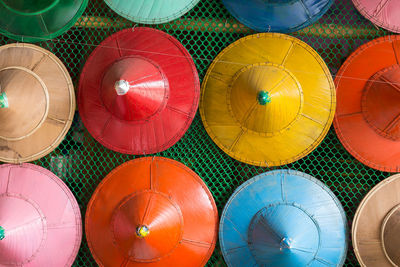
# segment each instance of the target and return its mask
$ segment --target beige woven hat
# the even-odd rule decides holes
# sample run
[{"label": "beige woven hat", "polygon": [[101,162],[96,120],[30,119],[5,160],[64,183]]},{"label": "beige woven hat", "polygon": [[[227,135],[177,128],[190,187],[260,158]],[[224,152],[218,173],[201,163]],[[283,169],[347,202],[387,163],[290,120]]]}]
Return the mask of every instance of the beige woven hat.
[{"label": "beige woven hat", "polygon": [[74,90],[69,73],[61,61],[53,53],[34,45],[21,43],[0,46],[0,161],[12,163],[28,162],[41,158],[55,149],[63,139],[71,125],[75,110],[75,97]]},{"label": "beige woven hat", "polygon": [[400,266],[400,174],[396,174],[382,181],[371,190],[362,201],[357,210],[353,221],[352,234],[352,240],[355,254],[361,266],[377,266],[381,267],[390,266]]}]

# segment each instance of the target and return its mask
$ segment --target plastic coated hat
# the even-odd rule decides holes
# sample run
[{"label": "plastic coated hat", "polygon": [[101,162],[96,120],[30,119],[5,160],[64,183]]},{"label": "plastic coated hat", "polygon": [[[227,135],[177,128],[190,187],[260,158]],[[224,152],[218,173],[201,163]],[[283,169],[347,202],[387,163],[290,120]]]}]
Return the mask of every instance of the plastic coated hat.
[{"label": "plastic coated hat", "polygon": [[276,170],[261,174],[249,180],[236,189],[226,205],[221,217],[219,236],[222,253],[228,266],[278,266],[282,267],[303,266],[342,266],[346,257],[347,247],[347,233],[345,213],[339,201],[327,186],[311,176],[297,171],[289,170]]},{"label": "plastic coated hat", "polygon": [[293,37],[276,33],[263,33],[249,36],[236,41],[221,52],[216,58],[209,68],[202,84],[202,92],[200,104],[200,112],[205,128],[213,140],[222,150],[235,159],[252,165],[269,166],[277,166],[293,162],[305,156],[317,147],[323,139],[328,131],[332,122],[335,110],[335,90],[331,75],[327,67],[319,55],[309,46],[303,42]]},{"label": "plastic coated hat", "polygon": [[171,21],[180,17],[192,9],[200,0],[175,0],[171,1],[159,0],[144,0],[146,1],[138,0],[104,0],[108,6],[118,14],[123,17],[134,22],[146,24],[154,24],[165,23]]},{"label": "plastic coated hat", "polygon": [[41,267],[45,266],[62,267],[72,265],[80,247],[82,235],[82,225],[79,207],[73,195],[66,185],[56,175],[41,167],[31,164],[13,165],[5,164],[0,166],[0,266],[18,266]]},{"label": "plastic coated hat", "polygon": [[396,174],[384,180],[377,185],[367,194],[358,207],[353,221],[352,232],[352,241],[355,254],[361,266],[400,266],[400,199],[400,175]]},{"label": "plastic coated hat", "polygon": [[207,187],[197,174],[184,165],[176,161],[159,157],[151,158],[147,157],[130,161],[113,170],[100,184],[93,195],[89,203],[86,215],[86,235],[90,249],[97,263],[102,266],[205,266],[212,253],[216,243],[218,218],[217,209],[213,198]]},{"label": "plastic coated hat", "polygon": [[367,166],[383,171],[394,172],[400,171],[400,126],[399,122],[400,110],[398,103],[400,99],[400,92],[398,88],[400,81],[400,67],[397,60],[400,54],[400,36],[390,36],[376,39],[358,48],[344,63],[338,73],[335,80],[337,87],[337,109],[334,124],[336,132],[343,146],[356,158]]},{"label": "plastic coated hat", "polygon": [[365,18],[369,20],[374,24],[387,30],[398,33],[400,32],[400,8],[397,1],[393,1],[389,0],[388,1],[376,0],[352,0],[354,4],[357,9]]},{"label": "plastic coated hat", "polygon": [[88,0],[7,0],[0,0],[0,33],[10,38],[21,41],[30,42],[36,42],[54,38],[69,30],[83,13],[88,3]]},{"label": "plastic coated hat", "polygon": [[332,0],[312,0],[308,1],[298,0],[246,0],[222,0],[225,6],[232,15],[239,21],[245,25],[255,30],[262,32],[280,32],[284,33],[297,31],[312,24],[322,17],[330,7],[334,1]]},{"label": "plastic coated hat", "polygon": [[101,43],[93,52],[85,65],[80,79],[79,90],[79,110],[83,123],[94,138],[106,147],[119,152],[129,154],[149,154],[159,152],[167,149],[176,143],[185,133],[189,127],[197,111],[200,89],[198,74],[192,58],[185,48],[173,37],[161,31],[149,28],[134,28],[121,31],[111,36]]},{"label": "plastic coated hat", "polygon": [[0,46],[0,148],[0,161],[15,163],[31,161],[41,158],[54,150],[66,135],[71,125],[75,111],[75,97],[73,85],[68,71],[59,59],[49,51],[34,45],[21,43]]}]

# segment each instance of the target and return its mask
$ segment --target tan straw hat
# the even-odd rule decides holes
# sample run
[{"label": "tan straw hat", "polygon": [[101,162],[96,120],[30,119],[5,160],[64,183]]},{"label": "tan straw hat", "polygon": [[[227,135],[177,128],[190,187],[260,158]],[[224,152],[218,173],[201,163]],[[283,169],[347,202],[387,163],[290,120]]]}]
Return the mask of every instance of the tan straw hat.
[{"label": "tan straw hat", "polygon": [[0,46],[0,161],[15,163],[32,161],[41,158],[55,149],[63,139],[71,125],[75,110],[75,99],[74,90],[69,73],[61,61],[53,53],[34,45],[21,43]]},{"label": "tan straw hat", "polygon": [[355,254],[361,266],[377,266],[381,267],[390,266],[400,266],[400,174],[396,174],[384,180],[374,187],[365,197],[362,201],[357,210],[353,221],[352,234],[352,240]]}]

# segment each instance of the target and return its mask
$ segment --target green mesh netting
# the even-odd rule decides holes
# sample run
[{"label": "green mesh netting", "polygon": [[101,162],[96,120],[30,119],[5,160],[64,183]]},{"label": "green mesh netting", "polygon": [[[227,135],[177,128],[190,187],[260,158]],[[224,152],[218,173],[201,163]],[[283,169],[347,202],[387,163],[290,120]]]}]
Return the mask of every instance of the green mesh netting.
[{"label": "green mesh netting", "polygon": [[[101,180],[115,167],[135,157],[113,152],[104,148],[91,137],[80,122],[78,114],[76,114],[74,123],[66,138],[54,152],[35,163],[51,170],[66,182],[79,202],[83,216],[92,193]],[[378,182],[389,176],[389,174],[366,167],[351,156],[339,142],[332,127],[322,144],[310,155],[294,163],[282,167],[302,171],[314,176],[326,183],[337,196],[343,205],[348,217],[350,229],[355,210],[363,197]],[[180,161],[192,169],[204,179],[214,196],[220,213],[229,197],[240,184],[252,177],[270,169],[247,165],[232,159],[223,153],[211,140],[203,127],[198,113],[187,133],[176,145],[164,152],[156,154]],[[183,17],[170,23],[152,26],[171,34],[181,41],[195,59],[200,78],[203,78],[208,66],[216,55],[228,45],[238,39],[254,32],[239,23],[230,16],[219,0],[202,0],[194,9]],[[356,11],[350,0],[337,0],[323,18],[313,25],[292,35],[306,42],[319,52],[326,62],[334,75],[340,66],[349,54],[362,44],[377,37],[390,34],[386,31],[375,27]],[[135,23],[128,22],[109,9],[102,0],[90,0],[89,5],[82,17],[72,29],[63,35],[51,41],[45,41],[37,44],[56,54],[68,68],[74,82],[77,86],[80,71],[87,57],[103,39],[123,28],[134,27]],[[96,266],[84,238],[74,266]],[[207,266],[225,266],[219,247],[217,247]],[[351,244],[345,266],[358,266]],[[15,42],[0,35],[0,44]]]}]

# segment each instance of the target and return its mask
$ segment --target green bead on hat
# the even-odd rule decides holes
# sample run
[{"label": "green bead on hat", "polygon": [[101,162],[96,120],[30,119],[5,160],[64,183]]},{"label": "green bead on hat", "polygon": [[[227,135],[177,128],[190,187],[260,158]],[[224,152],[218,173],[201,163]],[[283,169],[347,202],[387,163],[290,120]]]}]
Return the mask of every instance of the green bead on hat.
[{"label": "green bead on hat", "polygon": [[266,105],[266,104],[271,102],[271,98],[268,91],[260,91],[258,94],[257,99],[259,104],[262,105]]},{"label": "green bead on hat", "polygon": [[0,240],[3,240],[5,237],[5,230],[1,225],[0,227]]}]

